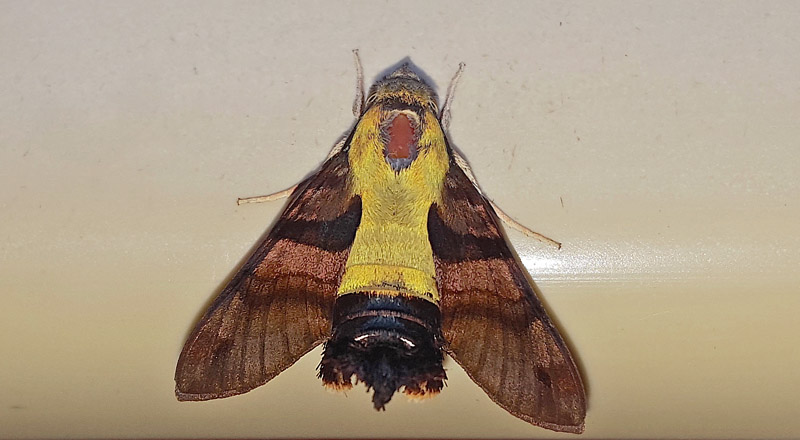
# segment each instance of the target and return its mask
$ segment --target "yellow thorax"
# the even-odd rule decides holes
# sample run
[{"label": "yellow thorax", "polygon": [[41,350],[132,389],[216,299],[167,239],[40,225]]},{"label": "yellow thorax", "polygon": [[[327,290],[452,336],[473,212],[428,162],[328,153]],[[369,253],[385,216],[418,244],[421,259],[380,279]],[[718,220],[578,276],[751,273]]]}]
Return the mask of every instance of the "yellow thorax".
[{"label": "yellow thorax", "polygon": [[352,192],[362,200],[362,217],[352,245],[338,293],[373,292],[384,294],[401,294],[418,297],[437,303],[440,297],[435,282],[435,269],[427,227],[428,212],[432,204],[440,201],[444,178],[450,164],[444,135],[437,118],[428,108],[415,114],[419,120],[419,135],[417,156],[408,167],[396,171],[388,164],[384,154],[385,139],[381,129],[382,123],[395,116],[401,110],[388,110],[376,104],[364,114],[357,125],[349,147],[349,160],[352,173]]}]

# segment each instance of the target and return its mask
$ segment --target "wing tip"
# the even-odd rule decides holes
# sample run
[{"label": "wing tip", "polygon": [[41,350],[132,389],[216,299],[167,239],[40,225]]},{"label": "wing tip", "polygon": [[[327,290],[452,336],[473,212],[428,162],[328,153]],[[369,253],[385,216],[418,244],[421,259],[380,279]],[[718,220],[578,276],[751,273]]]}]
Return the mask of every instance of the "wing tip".
[{"label": "wing tip", "polygon": [[490,395],[490,399],[512,415],[535,426],[558,432],[563,432],[575,434],[582,434],[585,429],[585,409],[581,415],[579,424],[563,424],[541,420],[530,415],[511,408],[506,404],[495,399]]},{"label": "wing tip", "polygon": [[579,423],[571,424],[563,424],[541,420],[535,416],[516,408],[494,395],[482,382],[478,380],[471,370],[462,363],[455,353],[448,349],[446,352],[464,371],[467,375],[478,387],[482,389],[489,399],[511,415],[524,421],[532,425],[558,432],[563,432],[575,434],[582,434],[585,429],[586,403],[585,392],[581,386],[580,402],[577,406],[573,407],[579,418]]},{"label": "wing tip", "polygon": [[559,432],[564,432],[574,434],[582,434],[585,429],[585,423],[582,422],[578,425],[563,425],[545,422],[537,422],[539,423],[529,422],[539,427]]},{"label": "wing tip", "polygon": [[219,392],[201,393],[185,392],[180,390],[178,386],[175,387],[175,395],[178,401],[184,402],[185,401],[204,401],[229,397],[242,394],[251,390],[230,390]]}]

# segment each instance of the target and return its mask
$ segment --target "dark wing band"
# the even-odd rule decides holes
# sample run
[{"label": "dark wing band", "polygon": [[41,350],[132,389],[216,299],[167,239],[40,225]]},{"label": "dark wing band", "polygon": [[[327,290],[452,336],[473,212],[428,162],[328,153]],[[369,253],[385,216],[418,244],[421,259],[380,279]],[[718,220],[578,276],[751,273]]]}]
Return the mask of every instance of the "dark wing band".
[{"label": "dark wing band", "polygon": [[445,179],[441,206],[433,205],[429,213],[428,231],[433,250],[441,298],[442,328],[449,353],[492,400],[512,414],[535,425],[554,430],[578,433],[583,431],[586,408],[585,393],[579,373],[566,345],[544,309],[506,242],[493,209],[453,160]]},{"label": "dark wing band", "polygon": [[179,358],[175,376],[178,400],[208,400],[244,393],[267,382],[330,336],[332,305],[361,216],[361,198],[351,196],[348,187],[349,166],[346,151],[341,151],[325,162],[317,173],[300,184],[292,195],[284,212],[268,236],[219,295],[188,338]]}]

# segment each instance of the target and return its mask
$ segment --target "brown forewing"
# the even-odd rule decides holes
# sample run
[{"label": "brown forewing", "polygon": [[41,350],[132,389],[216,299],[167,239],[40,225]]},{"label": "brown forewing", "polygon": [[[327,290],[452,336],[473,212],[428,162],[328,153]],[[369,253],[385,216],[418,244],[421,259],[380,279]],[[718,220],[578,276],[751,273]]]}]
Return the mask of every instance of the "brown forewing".
[{"label": "brown forewing", "polygon": [[452,161],[446,177],[441,204],[430,207],[428,228],[437,272],[437,282],[441,296],[442,328],[448,352],[476,383],[499,405],[514,415],[533,424],[554,430],[578,433],[583,431],[586,407],[585,394],[579,373],[566,345],[544,309],[506,242],[493,209],[456,163]]},{"label": "brown forewing", "polygon": [[348,187],[349,168],[346,150],[330,158],[317,173],[298,185],[281,217],[267,237],[218,296],[190,335],[181,353],[176,370],[176,394],[179,400],[206,400],[244,393],[267,382],[330,336],[331,319],[330,314],[349,250],[361,217],[361,199],[351,196]]}]

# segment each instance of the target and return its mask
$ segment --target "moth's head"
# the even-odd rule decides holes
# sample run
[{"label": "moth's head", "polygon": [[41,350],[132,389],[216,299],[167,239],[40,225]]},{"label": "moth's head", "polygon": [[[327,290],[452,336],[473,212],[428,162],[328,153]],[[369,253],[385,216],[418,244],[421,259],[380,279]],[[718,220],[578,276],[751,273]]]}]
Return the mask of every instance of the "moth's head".
[{"label": "moth's head", "polygon": [[423,110],[428,110],[436,114],[438,113],[438,99],[434,90],[412,70],[408,63],[405,63],[382,79],[378,81],[370,88],[366,102],[366,108],[375,105],[402,108],[409,108]]},{"label": "moth's head", "polygon": [[446,375],[442,366],[443,357],[438,320],[438,307],[433,303],[420,299],[409,299],[398,296],[386,296],[356,293],[338,298],[335,306],[332,338],[326,342],[319,374],[325,385],[336,390],[351,389],[353,377],[374,391],[373,402],[375,409],[382,410],[396,391],[401,391],[414,398],[432,396],[439,392],[443,386]]},{"label": "moth's head", "polygon": [[363,117],[361,121],[368,130],[378,130],[385,158],[394,171],[399,172],[412,164],[421,150],[427,148],[432,139],[443,137],[438,120],[438,106],[436,93],[408,64],[404,64],[374,84],[370,89],[366,103]]}]

